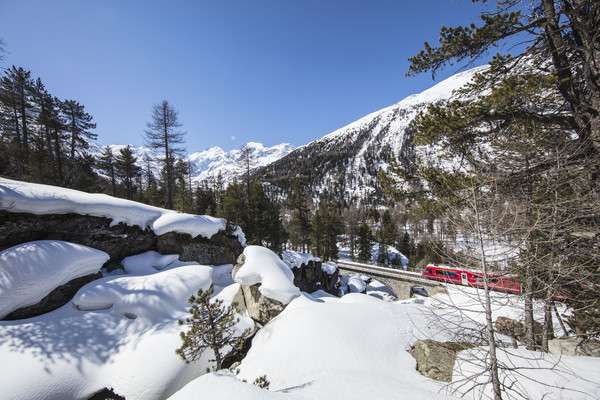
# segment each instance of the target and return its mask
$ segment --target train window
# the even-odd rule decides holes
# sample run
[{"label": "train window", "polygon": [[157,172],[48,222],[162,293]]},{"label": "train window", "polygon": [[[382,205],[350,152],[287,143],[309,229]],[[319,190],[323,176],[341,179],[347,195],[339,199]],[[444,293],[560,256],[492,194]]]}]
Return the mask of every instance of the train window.
[{"label": "train window", "polygon": [[499,282],[499,279],[496,277],[489,277],[489,281],[490,283],[494,283],[495,284]]},{"label": "train window", "polygon": [[437,275],[445,276],[445,274],[446,276],[445,271],[441,270],[436,270],[436,275]]},{"label": "train window", "polygon": [[480,275],[475,275],[475,279],[478,281],[483,281],[483,277]]},{"label": "train window", "polygon": [[451,278],[458,278],[458,276],[456,272],[451,271],[447,271],[447,276]]},{"label": "train window", "polygon": [[423,272],[423,273],[427,274],[431,273],[431,270],[429,268],[425,268]]}]

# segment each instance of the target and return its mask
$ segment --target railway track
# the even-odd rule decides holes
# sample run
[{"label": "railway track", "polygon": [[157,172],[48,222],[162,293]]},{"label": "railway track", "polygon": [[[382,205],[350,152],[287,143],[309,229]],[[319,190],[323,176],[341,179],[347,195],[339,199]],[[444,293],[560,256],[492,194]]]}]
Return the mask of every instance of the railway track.
[{"label": "railway track", "polygon": [[442,285],[438,282],[423,278],[419,273],[412,272],[366,264],[343,260],[337,260],[336,262],[341,269],[361,273],[404,281],[427,286],[439,286]]}]

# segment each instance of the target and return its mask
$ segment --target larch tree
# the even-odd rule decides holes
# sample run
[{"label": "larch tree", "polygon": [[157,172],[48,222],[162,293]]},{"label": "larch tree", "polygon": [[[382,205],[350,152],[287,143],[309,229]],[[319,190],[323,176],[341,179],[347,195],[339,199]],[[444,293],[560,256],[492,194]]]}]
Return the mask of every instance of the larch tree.
[{"label": "larch tree", "polygon": [[[489,52],[494,47],[519,40],[524,44],[518,55],[497,54],[486,71],[481,71],[449,104],[433,105],[415,120],[415,144],[439,143],[450,153],[474,169],[494,174],[502,195],[518,202],[526,211],[521,218],[524,243],[521,277],[525,288],[525,311],[528,333],[528,347],[533,348],[533,297],[543,295],[551,309],[551,293],[574,287],[589,287],[585,292],[594,293],[600,274],[597,264],[599,243],[590,238],[600,236],[598,217],[600,126],[600,3],[579,0],[565,1],[543,0],[532,1],[530,10],[521,9],[521,1],[500,0],[493,11],[481,14],[481,24],[454,28],[442,27],[438,46],[433,47],[426,43],[423,50],[411,60],[409,75],[429,71],[434,75],[443,67],[457,63],[468,65]],[[591,301],[577,307],[588,311],[571,321],[574,326],[587,326],[580,334],[592,334],[599,331],[599,303]],[[443,174],[421,167],[418,174],[434,185],[444,179]],[[552,324],[547,311],[546,326]]]},{"label": "larch tree", "polygon": [[161,159],[165,176],[166,198],[166,207],[172,210],[175,187],[175,158],[183,154],[184,150],[180,145],[184,143],[184,138],[185,132],[180,130],[182,125],[179,120],[177,111],[164,99],[160,104],[155,104],[152,109],[151,118],[150,122],[147,122],[145,131],[146,143],[150,148],[161,150],[164,154]]}]

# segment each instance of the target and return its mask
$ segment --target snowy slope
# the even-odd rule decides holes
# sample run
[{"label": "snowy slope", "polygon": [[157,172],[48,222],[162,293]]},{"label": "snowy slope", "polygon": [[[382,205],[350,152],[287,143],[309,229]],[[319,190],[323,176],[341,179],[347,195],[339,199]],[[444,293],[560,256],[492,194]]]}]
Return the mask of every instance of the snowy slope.
[{"label": "snowy slope", "polygon": [[[416,115],[430,104],[449,100],[453,95],[453,91],[465,85],[478,72],[486,66],[472,69],[455,75],[441,82],[424,92],[410,96],[396,104],[370,114],[350,124],[295,150],[283,158],[268,166],[268,171],[272,172],[270,180],[275,185],[286,188],[293,179],[300,179],[305,186],[312,188],[316,198],[325,188],[330,192],[341,192],[346,199],[363,199],[375,193],[376,189],[377,172],[380,167],[387,168],[393,152],[401,159],[407,160],[416,157],[415,150],[412,146],[412,135],[409,125]],[[263,176],[267,170],[262,170]]]}]

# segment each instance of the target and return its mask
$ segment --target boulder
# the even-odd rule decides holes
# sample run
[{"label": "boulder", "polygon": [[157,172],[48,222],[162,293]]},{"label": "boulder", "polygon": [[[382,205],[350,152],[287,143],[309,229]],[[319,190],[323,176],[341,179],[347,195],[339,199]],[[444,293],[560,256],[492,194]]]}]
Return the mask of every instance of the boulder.
[{"label": "boulder", "polygon": [[281,313],[285,307],[282,303],[264,296],[259,291],[259,284],[250,286],[241,285],[242,294],[243,294],[245,308],[252,319],[262,325],[264,325]]},{"label": "boulder", "polygon": [[[281,313],[285,307],[283,304],[278,301],[268,298],[262,295],[259,290],[260,284],[250,286],[246,285],[240,285],[241,289],[241,302],[238,294],[234,300],[238,301],[241,312],[245,309],[250,317],[259,324],[264,325]],[[234,280],[236,274],[243,265],[245,261],[245,255],[241,253],[232,271],[232,276]]]},{"label": "boulder", "polygon": [[443,382],[451,382],[453,369],[458,352],[473,347],[473,346],[467,343],[449,342],[439,342],[427,339],[428,340],[417,340],[409,353],[414,357],[417,362],[417,371],[423,375],[432,379]]},{"label": "boulder", "polygon": [[60,240],[85,245],[108,253],[110,257],[109,262],[122,259],[129,256],[155,249],[156,245],[156,237],[150,229],[143,230],[136,226],[128,226],[122,223],[110,227],[111,219],[106,218],[75,214],[37,215],[25,213],[15,213],[0,211],[0,250],[4,249],[23,243],[39,240]]},{"label": "boulder", "polygon": [[596,340],[582,340],[581,338],[573,337],[569,337],[567,338],[553,339],[548,342],[549,352],[556,355],[579,356],[600,357],[600,341]]},{"label": "boulder", "polygon": [[[497,317],[497,319],[494,324],[495,330],[499,333],[508,336],[513,339],[522,342],[526,341],[526,329],[524,324],[516,320],[506,317]],[[534,336],[535,344],[539,346],[542,344],[543,333],[544,331],[543,326],[540,322],[534,321]]]}]

